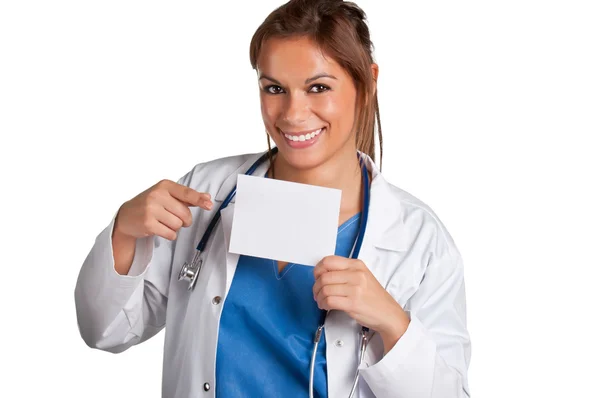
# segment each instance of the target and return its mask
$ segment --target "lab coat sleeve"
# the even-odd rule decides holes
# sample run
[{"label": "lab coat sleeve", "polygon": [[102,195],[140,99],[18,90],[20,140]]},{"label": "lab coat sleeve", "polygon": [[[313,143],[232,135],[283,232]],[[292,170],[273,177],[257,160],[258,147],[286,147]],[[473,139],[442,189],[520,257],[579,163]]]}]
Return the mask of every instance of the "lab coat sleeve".
[{"label": "lab coat sleeve", "polygon": [[411,320],[405,333],[386,355],[377,363],[369,367],[361,366],[361,374],[377,398],[469,398],[470,394],[467,379],[467,370],[470,362],[471,348],[470,338],[466,326],[466,300],[462,259],[451,238],[447,234],[442,249],[430,257],[424,276],[417,291],[408,301],[405,309]]},{"label": "lab coat sleeve", "polygon": [[[127,275],[121,275],[116,272],[114,265],[112,238],[117,212],[109,224],[96,238],[93,246],[85,259],[80,271],[75,288],[75,302],[78,325],[81,336],[88,346],[115,353],[121,352],[132,346],[150,338],[162,330],[166,322],[166,312],[169,282],[171,274],[174,242],[158,236],[152,236],[137,239],[133,262]],[[188,181],[189,173],[177,182],[181,184]]]},{"label": "lab coat sleeve", "polygon": [[[120,275],[115,270],[111,239],[116,213],[109,225],[98,235],[92,248],[85,260],[80,271],[75,290],[76,313],[80,334],[88,346],[115,353],[123,351],[131,346],[148,339],[157,333],[164,327],[166,314],[167,293],[165,287],[167,283],[160,278],[168,278],[168,274],[152,268],[170,268],[170,243],[157,243],[158,237],[148,237],[137,239],[134,259],[128,275]],[[155,249],[155,242],[160,246]]]}]

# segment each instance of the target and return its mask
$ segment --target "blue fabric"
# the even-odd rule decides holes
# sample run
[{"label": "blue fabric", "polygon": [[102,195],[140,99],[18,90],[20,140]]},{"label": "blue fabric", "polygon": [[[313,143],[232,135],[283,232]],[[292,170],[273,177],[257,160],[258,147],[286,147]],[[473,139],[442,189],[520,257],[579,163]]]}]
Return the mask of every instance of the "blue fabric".
[{"label": "blue fabric", "polygon": [[[313,271],[315,267],[290,263],[278,274],[277,261],[241,255],[221,314],[216,359],[216,396],[224,398],[253,397],[290,397],[306,398],[308,394],[310,366],[314,334],[323,315],[313,297],[312,289],[315,281]],[[359,212],[338,228],[335,254],[349,258],[359,229],[360,217]],[[327,378],[326,374],[325,337],[323,332],[318,349],[315,368],[315,397],[327,397]]]}]

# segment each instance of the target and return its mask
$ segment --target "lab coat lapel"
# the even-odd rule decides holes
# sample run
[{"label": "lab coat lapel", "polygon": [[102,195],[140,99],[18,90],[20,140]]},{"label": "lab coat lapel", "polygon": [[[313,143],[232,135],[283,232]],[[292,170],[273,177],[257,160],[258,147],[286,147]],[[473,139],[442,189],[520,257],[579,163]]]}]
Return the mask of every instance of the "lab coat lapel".
[{"label": "lab coat lapel", "polygon": [[221,221],[224,243],[223,249],[226,262],[226,291],[228,291],[232,281],[240,255],[230,252],[229,249],[232,227],[233,217],[235,206],[235,202],[230,202],[228,206],[221,211]]},{"label": "lab coat lapel", "polygon": [[372,179],[370,187],[370,199],[368,216],[364,240],[358,258],[364,262],[381,284],[385,287],[385,282],[383,277],[386,273],[380,268],[392,265],[385,263],[386,253],[390,251],[395,252],[407,251],[409,245],[404,224],[404,216],[400,201],[392,186],[387,182],[371,158],[364,155],[372,175]]},{"label": "lab coat lapel", "polygon": [[[358,257],[366,266],[380,283],[385,288],[390,269],[396,265],[390,262],[391,258],[390,253],[396,253],[406,251],[409,246],[405,230],[403,213],[400,200],[394,189],[383,177],[370,157],[363,154],[373,178],[370,187],[370,203],[364,239]],[[358,364],[359,334],[361,326],[345,312],[332,310],[326,320],[325,333],[327,342],[328,382],[328,390],[329,396],[346,396],[350,389]]]}]

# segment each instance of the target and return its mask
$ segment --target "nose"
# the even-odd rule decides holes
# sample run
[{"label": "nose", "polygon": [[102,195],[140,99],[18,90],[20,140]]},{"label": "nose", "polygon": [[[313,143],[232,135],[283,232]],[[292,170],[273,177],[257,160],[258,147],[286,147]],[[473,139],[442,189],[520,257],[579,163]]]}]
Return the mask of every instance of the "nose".
[{"label": "nose", "polygon": [[310,113],[310,108],[307,96],[301,91],[297,92],[292,92],[286,96],[284,108],[282,114],[283,121],[290,126],[294,126],[303,125],[308,118]]}]

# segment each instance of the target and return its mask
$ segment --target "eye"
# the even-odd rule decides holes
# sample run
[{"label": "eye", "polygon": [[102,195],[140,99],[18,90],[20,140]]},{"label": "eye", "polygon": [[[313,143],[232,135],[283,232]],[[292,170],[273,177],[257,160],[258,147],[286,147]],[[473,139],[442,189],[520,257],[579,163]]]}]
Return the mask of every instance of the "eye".
[{"label": "eye", "polygon": [[283,92],[283,90],[280,86],[274,85],[270,85],[263,88],[264,91],[270,94],[278,94],[282,92]]},{"label": "eye", "polygon": [[312,86],[311,85],[310,92],[316,93],[319,93],[324,92],[330,90],[330,88],[322,84],[316,84]]}]

